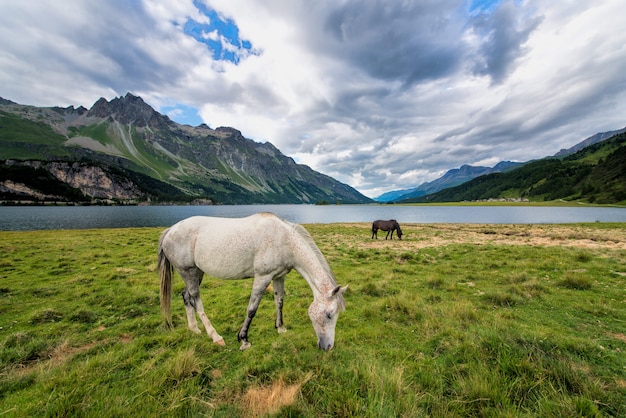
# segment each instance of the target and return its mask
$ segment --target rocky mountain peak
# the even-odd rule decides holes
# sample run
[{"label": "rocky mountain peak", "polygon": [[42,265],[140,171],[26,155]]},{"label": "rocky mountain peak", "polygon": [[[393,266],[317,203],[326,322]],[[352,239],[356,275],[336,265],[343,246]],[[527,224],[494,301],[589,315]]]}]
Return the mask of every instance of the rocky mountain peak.
[{"label": "rocky mountain peak", "polygon": [[104,98],[99,98],[88,112],[88,116],[103,118],[112,118],[123,124],[133,124],[138,127],[144,127],[148,126],[153,128],[164,127],[172,123],[168,117],[157,112],[140,97],[127,93],[126,96],[121,96],[108,101]]},{"label": "rocky mountain peak", "polygon": [[[100,97],[84,115],[85,109],[69,107],[40,108],[11,104],[17,123],[32,127],[37,136],[29,132],[23,141],[16,141],[23,148],[11,148],[15,142],[0,142],[0,150],[11,156],[18,150],[19,159],[32,161],[61,159],[66,164],[60,168],[49,164],[42,168],[52,176],[45,186],[51,188],[62,187],[59,195],[69,199],[95,199],[104,198],[125,201],[184,202],[201,200],[226,204],[253,203],[312,203],[320,201],[350,203],[369,203],[369,199],[350,187],[294,161],[269,143],[259,143],[244,137],[240,131],[231,127],[221,127],[213,130],[205,124],[195,127],[177,124],[154,110],[142,98],[129,94],[109,100]],[[114,183],[120,186],[119,190],[130,190],[130,194],[113,193]],[[111,173],[111,183],[103,177],[98,167]],[[75,174],[74,162],[88,166],[81,168],[80,175]],[[67,192],[67,187],[81,191],[78,198]],[[38,176],[21,172],[19,180]],[[104,196],[100,186],[97,191],[91,186],[106,185]],[[26,186],[39,190],[32,183],[22,182]],[[17,194],[9,190],[9,194],[13,200]],[[51,127],[41,128],[42,121]],[[128,182],[137,187],[125,187]],[[48,199],[34,196],[35,200]],[[35,147],[30,142],[34,136]]]},{"label": "rocky mountain peak", "polygon": [[11,105],[16,104],[16,103],[10,100],[0,97],[0,105]]},{"label": "rocky mountain peak", "polygon": [[88,112],[88,111],[85,107],[81,106],[77,107],[79,108],[74,108],[74,106],[69,106],[64,108],[56,106],[51,108],[51,110],[62,115],[71,115],[75,114],[80,116]]},{"label": "rocky mountain peak", "polygon": [[215,129],[215,131],[223,133],[228,134],[231,136],[238,137],[242,137],[242,133],[238,130],[234,128],[230,127],[219,127]]}]

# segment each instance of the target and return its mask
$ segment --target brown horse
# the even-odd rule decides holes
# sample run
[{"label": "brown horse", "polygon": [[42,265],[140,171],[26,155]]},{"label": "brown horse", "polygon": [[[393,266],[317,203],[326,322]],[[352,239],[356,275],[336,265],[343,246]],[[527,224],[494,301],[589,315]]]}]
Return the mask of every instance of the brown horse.
[{"label": "brown horse", "polygon": [[393,233],[395,230],[400,241],[403,234],[399,224],[396,220],[392,219],[393,220],[377,220],[373,222],[372,227],[372,239],[377,238],[377,233],[379,229],[384,230],[382,231],[387,231],[386,240],[391,233],[391,239],[393,239]]}]

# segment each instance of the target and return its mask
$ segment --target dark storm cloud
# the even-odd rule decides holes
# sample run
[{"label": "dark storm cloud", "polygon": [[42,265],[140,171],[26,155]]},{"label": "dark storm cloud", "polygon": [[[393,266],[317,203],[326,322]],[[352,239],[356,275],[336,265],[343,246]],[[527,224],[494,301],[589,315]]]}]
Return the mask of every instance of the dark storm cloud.
[{"label": "dark storm cloud", "polygon": [[105,57],[110,62],[114,64],[113,72],[97,66],[87,66],[85,74],[100,85],[109,87],[118,92],[152,89],[169,82],[174,78],[178,77],[180,72],[176,67],[159,61],[157,55],[152,53],[152,48],[157,49],[165,45],[152,44],[152,39],[145,35],[152,32],[152,28],[156,23],[148,16],[140,3],[135,1],[127,2],[122,1],[108,2],[94,2],[89,6],[94,8],[89,12],[100,17],[96,20],[90,20],[78,34],[74,33],[73,40],[77,48],[95,56]]},{"label": "dark storm cloud", "polygon": [[463,45],[457,41],[462,33],[463,28],[455,14],[460,13],[457,2],[405,2],[398,4],[385,1],[362,2],[350,1],[329,11],[323,23],[327,31],[328,37],[322,45],[331,52],[347,58],[353,65],[375,78],[412,84],[425,80],[447,76],[457,69],[463,56]]},{"label": "dark storm cloud", "polygon": [[471,21],[473,29],[483,40],[475,56],[474,70],[476,74],[490,76],[494,83],[501,83],[511,71],[516,60],[524,54],[523,46],[532,32],[541,23],[541,18],[537,17],[521,21],[514,5],[510,2],[505,2],[489,16],[480,15]]}]

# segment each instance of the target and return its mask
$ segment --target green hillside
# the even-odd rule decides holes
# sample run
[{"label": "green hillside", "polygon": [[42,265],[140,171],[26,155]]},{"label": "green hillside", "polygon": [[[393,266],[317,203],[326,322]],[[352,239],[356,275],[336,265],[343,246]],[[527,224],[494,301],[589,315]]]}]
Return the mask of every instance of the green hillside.
[{"label": "green hillside", "polygon": [[[294,161],[268,142],[262,144],[246,138],[237,129],[225,127],[213,129],[204,124],[196,127],[177,124],[154,110],[139,97],[128,95],[108,101],[101,98],[88,110],[83,107],[38,107],[22,105],[0,98],[0,201],[17,203],[51,201],[106,203],[210,202],[222,204],[277,203],[314,203],[322,201],[348,203],[368,203],[372,201],[353,188]],[[48,171],[46,177],[36,170]]]},{"label": "green hillside", "polygon": [[43,159],[52,156],[59,157],[68,157],[72,153],[63,147],[66,138],[56,132],[46,123],[29,120],[0,110],[0,159]]},{"label": "green hillside", "polygon": [[497,199],[525,198],[531,201],[542,201],[563,200],[605,204],[626,204],[626,133],[622,133],[597,144],[588,147],[562,159],[550,158],[530,162],[519,168],[509,172],[491,174],[479,177],[458,186],[446,189],[430,195],[404,201],[400,203],[451,202]]}]

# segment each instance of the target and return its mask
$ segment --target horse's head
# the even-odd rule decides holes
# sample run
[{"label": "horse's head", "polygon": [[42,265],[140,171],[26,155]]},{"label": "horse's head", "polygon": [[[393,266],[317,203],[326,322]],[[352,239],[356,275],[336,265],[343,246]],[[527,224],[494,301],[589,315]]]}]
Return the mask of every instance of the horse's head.
[{"label": "horse's head", "polygon": [[400,240],[402,239],[403,232],[402,231],[399,224],[396,221],[396,225],[397,235]]},{"label": "horse's head", "polygon": [[334,346],[335,329],[338,317],[340,312],[345,309],[345,303],[343,298],[343,294],[346,290],[348,286],[343,287],[337,286],[328,294],[315,299],[309,308],[308,312],[318,339],[318,348],[328,351]]}]

